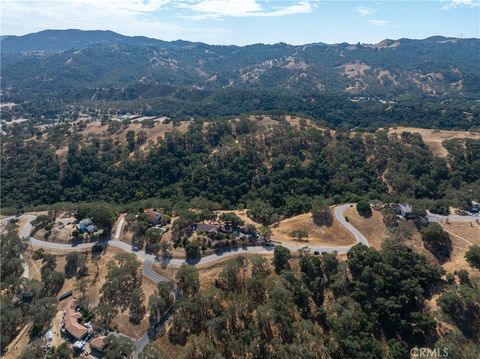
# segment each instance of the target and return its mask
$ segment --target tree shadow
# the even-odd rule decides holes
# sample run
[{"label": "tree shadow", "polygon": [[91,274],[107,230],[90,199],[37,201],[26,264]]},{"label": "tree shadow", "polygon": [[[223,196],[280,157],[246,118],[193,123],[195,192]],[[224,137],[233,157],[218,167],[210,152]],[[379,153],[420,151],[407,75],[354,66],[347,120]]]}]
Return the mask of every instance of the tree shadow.
[{"label": "tree shadow", "polygon": [[369,209],[362,211],[358,211],[359,215],[367,219],[372,217],[373,213],[371,209],[369,207]]},{"label": "tree shadow", "polygon": [[313,217],[313,220],[314,224],[320,227],[323,226],[329,227],[333,225],[333,215],[328,217],[317,218]]},{"label": "tree shadow", "polygon": [[451,259],[451,254],[453,249],[453,245],[451,240],[449,240],[446,244],[441,246],[429,245],[427,242],[423,241],[424,247],[438,260],[440,264],[443,264],[447,262]]}]

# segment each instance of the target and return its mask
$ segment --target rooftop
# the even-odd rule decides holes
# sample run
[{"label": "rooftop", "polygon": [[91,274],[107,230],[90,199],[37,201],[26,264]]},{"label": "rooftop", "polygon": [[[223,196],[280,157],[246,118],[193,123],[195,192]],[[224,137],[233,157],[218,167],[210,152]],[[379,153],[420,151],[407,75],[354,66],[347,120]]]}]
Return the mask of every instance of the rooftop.
[{"label": "rooftop", "polygon": [[81,318],[81,313],[77,312],[76,309],[77,302],[74,296],[69,302],[65,310],[63,319],[62,323],[66,331],[70,334],[77,339],[81,339],[88,333],[88,329],[77,321]]}]

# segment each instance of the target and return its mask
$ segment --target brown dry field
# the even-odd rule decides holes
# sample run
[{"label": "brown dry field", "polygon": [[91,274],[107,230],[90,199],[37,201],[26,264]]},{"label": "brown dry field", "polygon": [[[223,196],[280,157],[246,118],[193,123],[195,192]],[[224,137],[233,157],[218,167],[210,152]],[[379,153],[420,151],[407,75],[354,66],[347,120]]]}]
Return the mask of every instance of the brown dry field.
[{"label": "brown dry field", "polygon": [[[202,288],[206,288],[213,285],[215,280],[220,272],[224,269],[225,263],[239,256],[242,256],[250,259],[256,256],[256,254],[251,254],[239,253],[238,256],[232,256],[223,258],[219,258],[217,261],[201,264],[197,264],[196,267],[199,272],[200,282]],[[165,268],[158,263],[153,266],[154,271],[159,274],[174,282],[176,281],[175,276],[178,268],[170,265]],[[266,258],[270,263],[273,256],[272,254],[261,254],[261,256]]]},{"label": "brown dry field", "polygon": [[479,271],[470,266],[464,257],[466,252],[471,245],[457,236],[459,236],[473,244],[480,245],[480,225],[474,222],[470,223],[453,222],[443,225],[444,229],[450,232],[450,238],[452,242],[453,248],[451,255],[451,259],[442,265],[447,271],[452,272],[456,270],[465,269],[472,275],[478,275]]},{"label": "brown dry field", "polygon": [[126,143],[126,133],[130,130],[137,132],[141,131],[145,131],[147,135],[147,142],[140,147],[143,149],[147,146],[149,141],[156,143],[158,139],[164,138],[165,134],[174,130],[174,129],[184,133],[188,129],[189,121],[181,121],[179,126],[173,126],[173,122],[166,124],[158,122],[155,122],[155,126],[151,128],[142,128],[142,123],[130,123],[125,129],[120,132],[112,134],[111,135],[107,133],[108,125],[104,125],[102,126],[100,121],[92,121],[87,124],[86,128],[79,132],[85,137],[92,135],[103,137],[111,137],[114,141],[117,140],[124,144]]},{"label": "brown dry field", "polygon": [[262,225],[257,222],[253,221],[252,219],[247,216],[247,210],[243,209],[245,210],[226,210],[214,211],[219,215],[223,213],[233,213],[240,217],[244,222],[245,224],[249,224],[254,225],[258,228]]},{"label": "brown dry field", "polygon": [[29,331],[33,323],[27,323],[18,334],[16,338],[12,340],[12,341],[7,347],[4,354],[3,353],[2,359],[14,359],[19,357],[23,350],[30,342],[29,335]]},{"label": "brown dry field", "polygon": [[170,342],[168,338],[168,331],[171,324],[167,323],[164,330],[160,333],[153,343],[156,349],[165,354],[166,358],[178,358],[183,350],[183,347],[179,345],[175,345]]},{"label": "brown dry field", "polygon": [[[95,308],[98,304],[100,299],[100,288],[103,286],[107,272],[107,263],[114,258],[116,254],[124,252],[122,250],[112,247],[108,247],[105,252],[97,262],[92,261],[91,256],[88,254],[87,264],[89,271],[88,276],[84,277],[90,282],[88,292],[88,297],[90,301],[91,308]],[[128,319],[128,311],[118,314],[114,321],[114,323],[119,331],[135,338],[139,338],[144,334],[148,327],[148,319],[146,315],[139,325],[133,325]],[[30,275],[30,279],[41,279],[40,269],[42,265],[40,260],[32,260],[30,255],[34,252],[30,249],[26,252],[25,257],[29,265]],[[143,276],[142,288],[145,295],[145,306],[148,307],[148,298],[156,290],[156,284],[147,278]],[[56,255],[57,261],[56,271],[64,272],[66,257],[66,253],[50,252]],[[76,278],[66,278],[64,285],[61,290],[60,294],[75,288]],[[57,309],[62,312],[68,301],[59,302]],[[55,327],[55,322],[52,326]],[[90,253],[88,250],[86,253]]]},{"label": "brown dry field", "polygon": [[347,208],[345,211],[345,216],[348,217],[350,223],[362,233],[367,239],[370,245],[376,249],[380,249],[382,241],[390,234],[383,222],[383,217],[380,211],[372,210],[372,216],[368,218],[361,216],[355,208]]},{"label": "brown dry field", "polygon": [[[71,243],[72,234],[75,229],[75,217],[67,215],[65,212],[61,212],[57,217],[54,225],[48,238],[48,242],[61,243]],[[44,240],[45,230],[42,230],[37,231],[34,237],[41,240]]]},{"label": "brown dry field", "polygon": [[[347,246],[355,243],[355,238],[335,219],[333,220],[333,224],[330,226],[322,226],[320,227],[314,224],[310,213],[306,213],[283,220],[276,226],[272,226],[272,240],[291,245],[316,245]],[[307,231],[310,236],[301,242],[293,239],[290,235],[292,231],[301,229]]]},{"label": "brown dry field", "polygon": [[468,241],[474,244],[480,245],[480,225],[474,221],[470,222],[452,222],[443,224],[443,228],[447,231],[455,234],[450,237],[455,237],[460,240],[457,236],[459,236]]},{"label": "brown dry field", "polygon": [[[92,121],[87,123],[86,128],[85,128],[77,133],[81,134],[85,140],[93,136],[101,138],[111,138],[114,142],[117,141],[123,144],[126,144],[126,134],[129,130],[133,130],[136,133],[140,131],[145,131],[147,138],[146,142],[139,147],[143,151],[144,151],[156,144],[158,140],[164,138],[166,133],[175,130],[182,132],[184,132],[188,129],[189,121],[181,121],[179,126],[173,126],[173,122],[166,124],[155,122],[155,126],[151,128],[142,128],[142,123],[132,123],[120,132],[109,134],[107,131],[109,125],[101,125],[101,121]],[[69,148],[65,146],[56,150],[56,154],[62,162],[66,160],[66,156]]]},{"label": "brown dry field", "polygon": [[472,132],[464,131],[450,131],[442,130],[426,129],[411,127],[395,127],[388,130],[389,133],[395,133],[399,135],[404,131],[413,133],[415,132],[421,135],[423,140],[428,146],[434,155],[443,157],[447,156],[448,152],[442,145],[442,141],[454,138],[461,138],[459,139],[467,138],[480,139],[480,134]]}]

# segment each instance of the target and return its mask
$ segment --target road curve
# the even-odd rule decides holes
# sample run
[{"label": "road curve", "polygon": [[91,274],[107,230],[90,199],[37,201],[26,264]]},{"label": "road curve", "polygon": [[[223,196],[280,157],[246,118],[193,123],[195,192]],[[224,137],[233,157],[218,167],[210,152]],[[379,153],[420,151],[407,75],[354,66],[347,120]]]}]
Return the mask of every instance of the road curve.
[{"label": "road curve", "polygon": [[[149,279],[156,283],[163,281],[168,281],[168,279],[160,275],[153,270],[153,264],[158,260],[154,255],[148,254],[143,251],[134,251],[131,245],[119,240],[124,223],[124,218],[122,215],[117,225],[113,239],[109,241],[103,241],[99,242],[118,248],[130,253],[133,253],[143,261],[143,274]],[[83,251],[91,248],[98,242],[82,243],[75,245],[49,242],[36,239],[30,236],[32,226],[31,222],[37,217],[28,213],[21,216],[28,221],[21,229],[19,234],[21,238],[29,241],[32,247],[50,250],[70,251]],[[234,256],[240,254],[262,254],[273,253],[274,245],[269,246],[246,246],[222,250],[203,257],[195,264],[200,264],[213,262],[219,259]],[[355,204],[345,204],[336,207],[334,211],[335,218],[353,235],[357,243],[361,243],[368,246],[368,241],[363,234],[358,231],[354,226],[348,223],[344,215],[344,211],[350,207],[355,207]],[[295,251],[302,247],[307,247],[310,251],[346,253],[353,246],[299,246],[283,245],[290,250]],[[135,344],[135,348],[134,357],[137,358],[139,354],[150,341],[148,333],[145,333],[142,337],[136,340],[132,339]],[[167,263],[174,266],[179,266],[186,261],[183,259],[177,259],[173,258]],[[116,335],[122,335],[120,332]],[[2,220],[9,220],[5,218]]]},{"label": "road curve", "polygon": [[[156,282],[166,279],[160,276],[151,270],[152,264],[156,262],[157,258],[153,255],[145,253],[144,250],[134,251],[131,245],[120,240],[120,236],[124,223],[123,217],[119,220],[113,240],[101,242],[134,254],[144,261],[144,272],[146,276]],[[73,251],[81,251],[92,248],[96,242],[82,243],[74,245],[57,243],[39,240],[29,236],[32,228],[31,222],[35,219],[34,215],[26,214],[21,216],[29,221],[22,229],[20,235],[21,237],[30,241],[32,247],[43,248],[48,250]],[[212,254],[204,256],[196,264],[210,263],[219,259],[234,256],[240,254],[265,254],[272,253],[274,245],[268,246],[245,246],[220,250]],[[369,245],[367,238],[345,219],[344,212],[347,208],[355,207],[355,204],[345,204],[336,207],[334,211],[335,218],[353,235],[357,243],[361,243],[367,246]],[[293,251],[297,250],[301,247],[306,247],[312,251],[346,253],[353,246],[316,246],[306,245],[302,246],[282,245]],[[174,266],[179,266],[184,263],[186,263],[184,259],[173,258],[167,263]]]}]

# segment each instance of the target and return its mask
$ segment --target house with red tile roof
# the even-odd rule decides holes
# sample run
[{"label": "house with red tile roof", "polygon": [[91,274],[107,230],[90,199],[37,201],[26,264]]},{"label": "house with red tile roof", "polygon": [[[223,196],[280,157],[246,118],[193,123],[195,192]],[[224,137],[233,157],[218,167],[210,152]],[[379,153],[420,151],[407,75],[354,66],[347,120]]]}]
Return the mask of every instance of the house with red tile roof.
[{"label": "house with red tile roof", "polygon": [[76,311],[77,303],[76,299],[74,296],[68,303],[66,308],[64,312],[62,323],[62,329],[76,339],[79,340],[83,339],[88,333],[89,329],[82,325],[78,321],[82,316],[80,312]]}]

